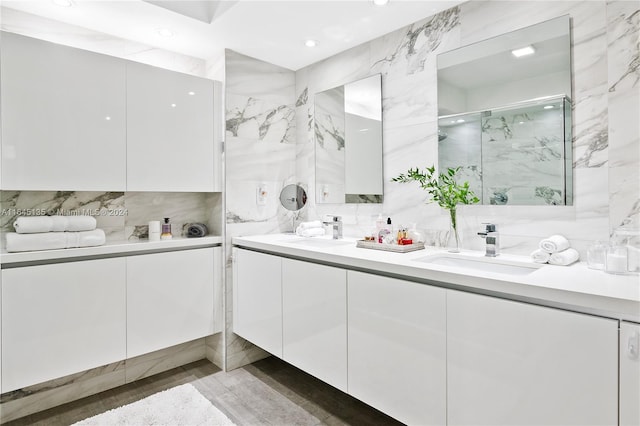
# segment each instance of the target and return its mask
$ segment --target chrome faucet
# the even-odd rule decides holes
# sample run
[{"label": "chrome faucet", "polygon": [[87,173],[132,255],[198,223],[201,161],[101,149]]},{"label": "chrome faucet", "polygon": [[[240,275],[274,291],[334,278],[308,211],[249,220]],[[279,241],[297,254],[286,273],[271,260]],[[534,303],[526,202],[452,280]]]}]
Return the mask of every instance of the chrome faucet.
[{"label": "chrome faucet", "polygon": [[341,217],[339,216],[331,216],[331,220],[326,219],[322,221],[324,225],[331,225],[333,230],[333,239],[341,239],[342,237],[342,224]]},{"label": "chrome faucet", "polygon": [[496,229],[496,224],[486,223],[485,232],[479,232],[478,235],[485,239],[485,256],[490,257],[495,257],[499,255],[499,234]]}]

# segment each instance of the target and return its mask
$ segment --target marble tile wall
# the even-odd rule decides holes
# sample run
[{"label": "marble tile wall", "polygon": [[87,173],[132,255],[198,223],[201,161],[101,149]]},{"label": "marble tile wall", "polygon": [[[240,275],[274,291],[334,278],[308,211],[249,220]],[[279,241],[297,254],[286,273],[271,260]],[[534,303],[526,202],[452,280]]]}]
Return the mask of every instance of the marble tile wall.
[{"label": "marble tile wall", "polygon": [[[295,168],[296,149],[295,138],[295,72],[248,57],[227,49],[225,57],[225,93],[226,115],[225,162],[226,248],[226,350],[225,354],[226,368],[230,370],[266,356],[265,352],[233,334],[231,309],[232,301],[231,240],[232,236],[286,232],[292,230],[292,222],[297,214],[284,209],[279,202],[279,194],[284,185],[296,183]],[[258,186],[267,188],[266,205],[257,205],[256,194]]]},{"label": "marble tile wall", "polygon": [[541,238],[558,232],[566,235],[584,256],[588,245],[595,240],[608,240],[613,228],[626,223],[638,225],[640,214],[640,145],[637,118],[639,114],[638,21],[640,15],[638,2],[618,1],[473,1],[462,4],[302,69],[296,72],[297,179],[314,191],[313,122],[313,99],[315,93],[376,73],[382,73],[385,199],[382,205],[315,204],[315,194],[311,193],[304,218],[315,219],[327,213],[340,214],[345,222],[345,233],[360,237],[370,228],[379,212],[392,217],[396,224],[416,223],[429,237],[427,242],[438,243],[445,240],[449,217],[437,205],[424,203],[428,198],[416,185],[391,183],[390,178],[412,167],[437,164],[437,100],[436,55],[442,52],[566,14],[572,17],[573,74],[574,96],[573,116],[574,130],[574,204],[570,206],[463,206],[458,213],[463,225],[463,248],[481,249],[483,241],[475,235],[484,222],[498,223],[504,252],[529,255]]}]

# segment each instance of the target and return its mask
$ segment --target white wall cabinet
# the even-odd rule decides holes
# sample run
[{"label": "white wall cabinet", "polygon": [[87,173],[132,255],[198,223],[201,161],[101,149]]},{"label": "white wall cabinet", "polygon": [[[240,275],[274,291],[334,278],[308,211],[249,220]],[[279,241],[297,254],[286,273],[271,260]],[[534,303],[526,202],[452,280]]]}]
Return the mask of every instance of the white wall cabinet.
[{"label": "white wall cabinet", "polygon": [[2,270],[2,393],[124,359],[126,355],[125,258],[115,258],[6,269]]},{"label": "white wall cabinet", "polygon": [[507,425],[524,424],[547,425],[583,425],[587,424],[614,425],[618,420],[617,391],[618,321],[543,307],[450,290],[447,294],[447,382],[448,425]]},{"label": "white wall cabinet", "polygon": [[127,358],[129,358],[213,334],[214,326],[214,255],[220,255],[219,248],[203,248],[188,250],[133,256],[127,257]]},{"label": "white wall cabinet", "polygon": [[622,321],[620,327],[620,413],[619,424],[622,426],[636,426],[640,424],[640,324]]},{"label": "white wall cabinet", "polygon": [[233,267],[233,332],[277,357],[282,358],[282,259],[276,256],[239,249],[233,249],[234,260]]},{"label": "white wall cabinet", "polygon": [[127,68],[127,191],[178,191],[209,192],[214,190],[214,82],[210,80],[128,61]]},{"label": "white wall cabinet", "polygon": [[17,190],[55,190],[124,191],[126,182],[126,137],[125,60],[59,45],[10,33],[3,32],[1,41],[2,178],[2,188]]},{"label": "white wall cabinet", "polygon": [[341,390],[347,392],[347,336],[346,271],[342,269],[289,259],[282,259],[282,274],[283,356],[284,360]]},{"label": "white wall cabinet", "polygon": [[445,425],[446,419],[446,290],[416,283],[353,271],[348,271],[348,390],[350,394],[406,424],[419,425]]}]

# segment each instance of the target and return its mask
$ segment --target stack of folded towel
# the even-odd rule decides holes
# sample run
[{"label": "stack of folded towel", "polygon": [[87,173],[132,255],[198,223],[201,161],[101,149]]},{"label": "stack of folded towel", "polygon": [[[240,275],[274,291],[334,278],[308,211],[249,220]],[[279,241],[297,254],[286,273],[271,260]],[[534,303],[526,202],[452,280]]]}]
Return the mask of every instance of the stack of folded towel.
[{"label": "stack of folded towel", "polygon": [[570,247],[569,241],[563,235],[554,235],[539,242],[539,248],[530,254],[534,261],[538,263],[548,263],[554,265],[567,266],[579,260],[579,255],[578,251]]},{"label": "stack of folded towel", "polygon": [[304,237],[308,237],[323,236],[325,235],[325,230],[321,221],[311,221],[309,222],[304,222],[299,225],[296,229],[296,235]]},{"label": "stack of folded towel", "polygon": [[89,216],[34,216],[30,217],[18,217],[14,223],[15,232],[6,233],[6,252],[17,252],[97,246],[104,244],[106,239],[104,231],[96,228],[96,218]]}]

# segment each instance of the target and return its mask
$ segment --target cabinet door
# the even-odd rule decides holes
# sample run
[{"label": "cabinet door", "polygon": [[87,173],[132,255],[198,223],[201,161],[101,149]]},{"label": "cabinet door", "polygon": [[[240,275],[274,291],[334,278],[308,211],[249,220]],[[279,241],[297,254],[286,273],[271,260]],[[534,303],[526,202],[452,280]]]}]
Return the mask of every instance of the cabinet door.
[{"label": "cabinet door", "polygon": [[125,187],[126,157],[125,88],[125,61],[116,58],[3,32],[1,41],[2,141],[2,188],[28,190],[74,190],[123,191]]},{"label": "cabinet door", "polygon": [[213,247],[189,250],[127,257],[127,357],[129,358],[213,334],[214,318],[213,296],[214,276],[213,266],[214,258]]},{"label": "cabinet door", "polygon": [[348,271],[348,393],[406,424],[421,425],[446,425],[446,290],[420,284],[358,272]]},{"label": "cabinet door", "polygon": [[347,392],[347,342],[346,319],[346,270],[283,258],[282,277],[283,335],[283,359],[297,367],[343,391]]},{"label": "cabinet door", "polygon": [[275,356],[282,358],[282,292],[281,273],[282,259],[275,256],[239,249],[234,249],[233,254],[234,261],[233,278],[233,332]]},{"label": "cabinet door", "polygon": [[620,425],[625,426],[640,425],[640,350],[639,346],[640,342],[640,324],[625,322],[621,322],[620,331]]},{"label": "cabinet door", "polygon": [[131,62],[127,64],[127,191],[162,191],[205,192],[214,190],[214,173],[213,169],[214,151],[213,81],[137,63]]},{"label": "cabinet door", "polygon": [[126,357],[125,294],[125,258],[115,258],[15,268],[2,270],[2,393],[121,360]]},{"label": "cabinet door", "polygon": [[612,425],[618,422],[618,370],[618,321],[521,303],[454,291],[447,291],[447,319],[448,425],[513,425],[524,424],[547,425]]}]

